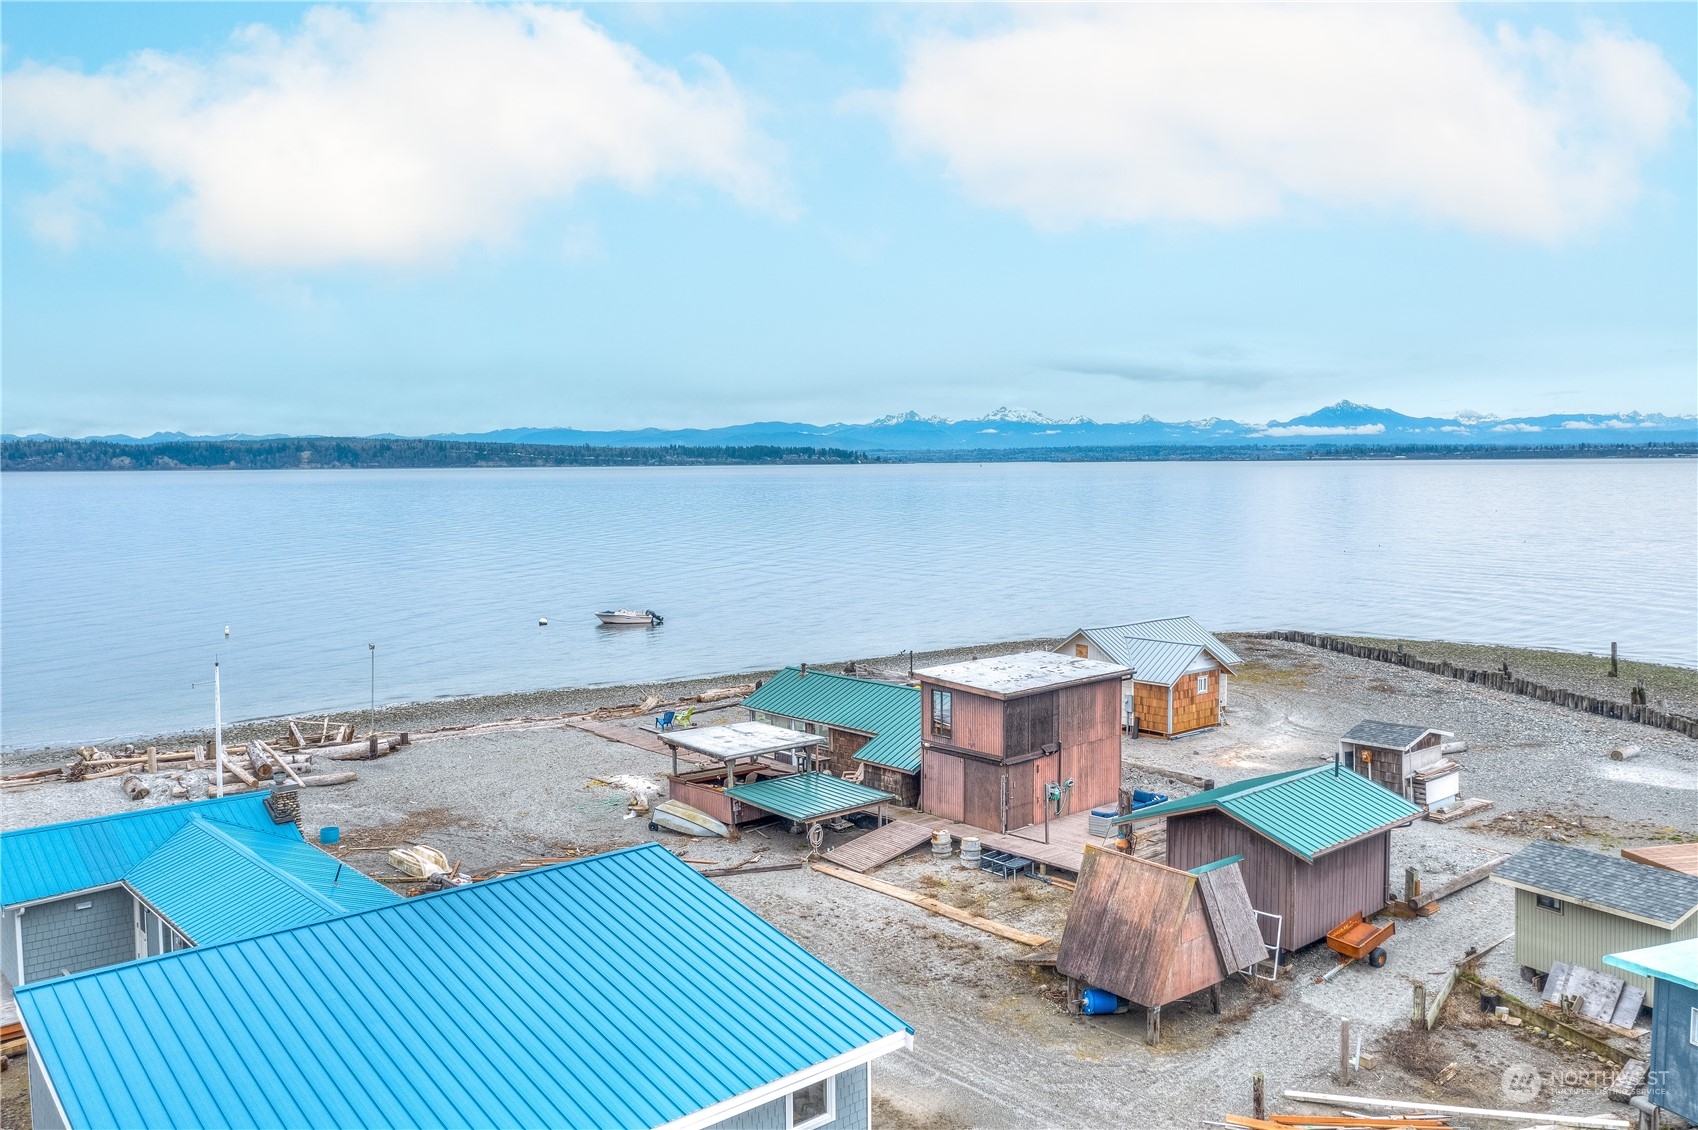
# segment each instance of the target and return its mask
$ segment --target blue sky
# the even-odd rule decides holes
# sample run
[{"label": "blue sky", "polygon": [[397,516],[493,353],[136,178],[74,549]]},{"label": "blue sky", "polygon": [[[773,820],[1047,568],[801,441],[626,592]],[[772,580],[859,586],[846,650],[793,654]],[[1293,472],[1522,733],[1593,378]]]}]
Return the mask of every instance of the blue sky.
[{"label": "blue sky", "polygon": [[1095,419],[1284,418],[1344,397],[1414,414],[1698,409],[1698,256],[1693,5],[973,8],[800,5],[498,8],[5,4],[0,425],[12,432],[434,432],[524,426],[709,426],[760,419],[862,420],[907,409],[964,418],[1004,404]]}]

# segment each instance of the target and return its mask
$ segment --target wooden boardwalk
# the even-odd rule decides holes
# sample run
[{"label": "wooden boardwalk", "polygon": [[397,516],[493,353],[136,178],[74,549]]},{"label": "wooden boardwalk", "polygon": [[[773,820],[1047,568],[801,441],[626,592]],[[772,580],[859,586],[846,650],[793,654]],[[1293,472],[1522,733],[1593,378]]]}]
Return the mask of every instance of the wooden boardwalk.
[{"label": "wooden boardwalk", "polygon": [[[1049,843],[1044,843],[1044,825],[1037,824],[1005,834],[962,824],[954,824],[929,814],[917,812],[898,816],[899,820],[922,826],[929,830],[944,827],[958,843],[963,836],[977,836],[983,848],[1007,852],[1034,861],[1043,872],[1053,868],[1077,874],[1083,862],[1085,845],[1090,842],[1105,847],[1104,838],[1089,836],[1089,813],[1083,811],[1049,822]],[[1140,858],[1161,862],[1165,860],[1165,820],[1163,827],[1139,832],[1133,853]],[[1111,846],[1114,837],[1110,835],[1105,841]]]},{"label": "wooden boardwalk", "polygon": [[919,822],[896,820],[829,850],[825,855],[826,861],[847,869],[863,873],[873,869],[925,843],[931,838],[932,828]]}]

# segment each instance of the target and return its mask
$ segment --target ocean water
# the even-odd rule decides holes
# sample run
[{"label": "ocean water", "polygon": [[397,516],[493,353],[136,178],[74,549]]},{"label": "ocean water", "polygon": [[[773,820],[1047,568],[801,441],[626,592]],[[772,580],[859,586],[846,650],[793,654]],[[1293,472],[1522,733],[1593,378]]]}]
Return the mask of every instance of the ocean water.
[{"label": "ocean water", "polygon": [[[1698,461],[1670,460],[912,465],[834,467],[7,474],[0,487],[0,743],[8,750],[210,726],[212,662],[221,661],[226,719],[365,706],[371,693],[373,652],[379,702],[667,679],[1069,632],[1076,627],[1190,612],[1214,630],[1282,628],[1425,637],[1606,652],[1612,639],[1632,658],[1698,664]],[[619,605],[660,610],[667,622],[654,629],[601,629],[591,613]]]}]

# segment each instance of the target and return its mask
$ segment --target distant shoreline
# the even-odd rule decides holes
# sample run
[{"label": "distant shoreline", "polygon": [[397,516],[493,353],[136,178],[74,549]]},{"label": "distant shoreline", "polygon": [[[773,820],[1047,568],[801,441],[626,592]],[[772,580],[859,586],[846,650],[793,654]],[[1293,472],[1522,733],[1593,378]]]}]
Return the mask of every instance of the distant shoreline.
[{"label": "distant shoreline", "polygon": [[87,440],[9,439],[0,444],[0,470],[8,473],[197,470],[295,470],[734,466],[804,466],[877,464],[1083,462],[1268,462],[1381,460],[1519,460],[1683,458],[1698,455],[1698,442],[1648,441],[1640,443],[1508,444],[1285,443],[1271,444],[1190,444],[867,451],[823,447],[646,445],[611,446],[492,443],[479,441],[308,437],[296,439],[166,441],[155,443],[121,443]]}]

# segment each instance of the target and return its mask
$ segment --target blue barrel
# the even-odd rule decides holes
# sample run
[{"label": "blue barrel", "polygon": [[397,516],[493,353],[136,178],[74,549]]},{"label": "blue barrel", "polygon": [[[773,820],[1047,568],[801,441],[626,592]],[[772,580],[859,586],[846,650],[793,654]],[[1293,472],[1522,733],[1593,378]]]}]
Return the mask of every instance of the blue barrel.
[{"label": "blue barrel", "polygon": [[339,827],[331,826],[320,828],[318,835],[319,842],[324,845],[332,845],[338,843],[340,838],[340,831]]},{"label": "blue barrel", "polygon": [[1108,1015],[1124,1010],[1124,1005],[1116,995],[1107,991],[1094,988],[1085,988],[1082,994],[1082,1011],[1087,1016]]}]

